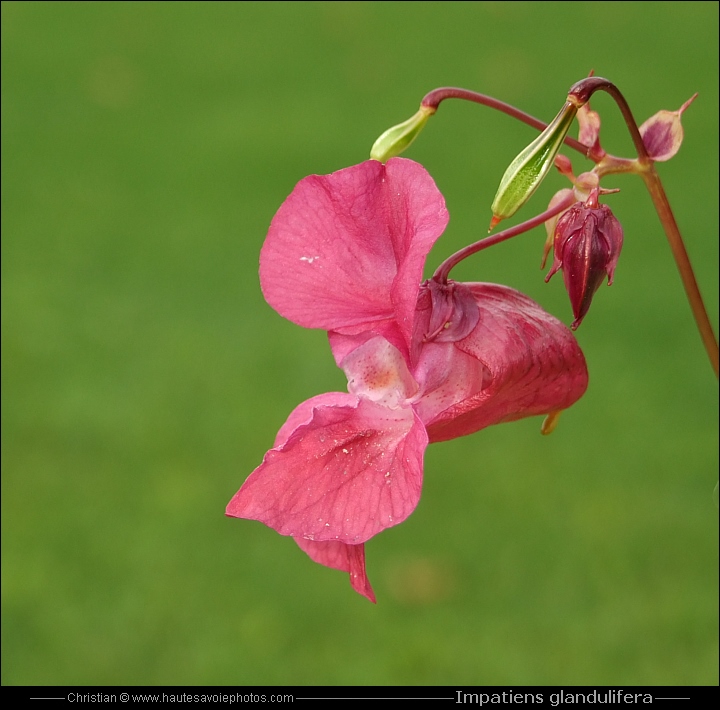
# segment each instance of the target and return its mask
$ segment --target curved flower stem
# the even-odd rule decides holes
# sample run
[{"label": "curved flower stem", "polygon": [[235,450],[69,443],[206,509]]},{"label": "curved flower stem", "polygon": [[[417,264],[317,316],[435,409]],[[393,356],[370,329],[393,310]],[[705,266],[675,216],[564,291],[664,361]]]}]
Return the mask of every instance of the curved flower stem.
[{"label": "curved flower stem", "polygon": [[469,256],[520,234],[528,231],[552,218],[570,207],[577,199],[573,194],[569,194],[564,200],[551,208],[531,219],[508,229],[482,239],[460,250],[442,262],[433,275],[433,280],[446,284],[450,271],[458,264]]},{"label": "curved flower stem", "polygon": [[643,162],[650,160],[637,124],[624,97],[617,87],[610,81],[601,77],[588,77],[579,81],[571,87],[568,93],[568,99],[575,102],[579,107],[588,102],[592,94],[598,90],[606,91],[616,102],[624,118],[634,144],[639,160]]},{"label": "curved flower stem", "polygon": [[[477,92],[455,87],[441,87],[430,92],[421,100],[421,107],[432,109],[433,114],[443,100],[453,98],[471,101],[495,109],[521,121],[541,131],[545,129],[548,124],[522,111],[511,105],[489,96]],[[567,146],[579,152],[587,158],[589,148],[578,141],[568,136],[564,141]]]},{"label": "curved flower stem", "polygon": [[614,84],[600,77],[589,77],[578,82],[569,90],[568,98],[582,104],[586,103],[594,91],[603,90],[610,94],[620,108],[630,133],[638,155],[636,172],[641,176],[648,190],[669,243],[674,258],[697,326],[712,367],[717,377],[719,373],[719,360],[718,343],[693,271],[691,263],[680,232],[662,184],[653,161],[648,155],[636,122],[624,97]]}]

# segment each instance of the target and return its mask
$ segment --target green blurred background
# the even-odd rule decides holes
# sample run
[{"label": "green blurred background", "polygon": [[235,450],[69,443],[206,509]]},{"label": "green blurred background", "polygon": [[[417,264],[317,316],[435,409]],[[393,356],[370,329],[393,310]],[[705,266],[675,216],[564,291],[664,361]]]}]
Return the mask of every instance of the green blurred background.
[{"label": "green blurred background", "polygon": [[[608,200],[625,227],[626,243],[613,288],[602,287],[578,335],[591,371],[590,389],[549,438],[539,436],[540,418],[504,425],[428,449],[423,499],[410,519],[367,544],[368,570],[380,603],[374,606],[351,591],[346,575],[315,565],[290,541],[256,522],[224,518],[225,505],[271,444],[278,428],[295,404],[317,393],[346,388],[321,331],[306,331],[280,318],[263,301],[257,278],[258,254],[270,220],[299,178],[361,162],[382,130],[410,116],[427,90],[447,84],[485,91],[549,121],[561,106],[568,88],[592,68],[621,87],[640,123],[659,109],[675,109],[696,90],[701,95],[684,117],[686,140],[677,158],[659,168],[717,325],[718,189],[718,3],[460,2],[2,3],[2,276],[3,284],[2,467],[2,683],[13,684],[717,684],[717,606],[717,390],[657,219],[640,181],[624,175],[604,183],[623,190]],[[428,261],[428,272],[450,253],[485,234],[491,199],[507,163],[536,134],[525,126],[474,104],[447,102],[406,155],[425,164],[447,199],[452,222]],[[545,232],[539,230],[465,261],[456,278],[505,282],[528,293],[567,323],[572,317],[560,277],[547,286],[538,267]],[[612,153],[632,155],[632,146],[613,102],[602,94],[592,104],[603,115],[603,146]],[[541,208],[564,181],[552,174],[521,218]],[[569,152],[578,172],[589,165]]]}]

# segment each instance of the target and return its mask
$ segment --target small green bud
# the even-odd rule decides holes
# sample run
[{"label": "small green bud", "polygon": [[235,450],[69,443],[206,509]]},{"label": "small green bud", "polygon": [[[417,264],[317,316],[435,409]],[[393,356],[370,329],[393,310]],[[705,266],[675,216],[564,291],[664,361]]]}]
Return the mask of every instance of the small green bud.
[{"label": "small green bud", "polygon": [[493,218],[491,222],[491,229],[502,220],[512,216],[533,194],[551,167],[577,112],[577,106],[568,100],[557,115],[541,134],[514,159],[503,175],[496,195],[492,204]]},{"label": "small green bud", "polygon": [[399,155],[413,142],[424,126],[430,116],[435,112],[435,108],[421,105],[417,113],[404,122],[392,127],[387,130],[375,141],[370,153],[370,158],[384,163],[391,158]]}]

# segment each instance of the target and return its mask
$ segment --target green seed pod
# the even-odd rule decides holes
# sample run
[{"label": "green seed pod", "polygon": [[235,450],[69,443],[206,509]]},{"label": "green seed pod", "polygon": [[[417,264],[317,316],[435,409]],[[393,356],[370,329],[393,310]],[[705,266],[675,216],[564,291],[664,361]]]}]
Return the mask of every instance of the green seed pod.
[{"label": "green seed pod", "polygon": [[514,159],[503,175],[492,205],[493,216],[491,228],[503,219],[510,217],[531,197],[551,167],[577,112],[577,106],[568,101],[546,129]]}]

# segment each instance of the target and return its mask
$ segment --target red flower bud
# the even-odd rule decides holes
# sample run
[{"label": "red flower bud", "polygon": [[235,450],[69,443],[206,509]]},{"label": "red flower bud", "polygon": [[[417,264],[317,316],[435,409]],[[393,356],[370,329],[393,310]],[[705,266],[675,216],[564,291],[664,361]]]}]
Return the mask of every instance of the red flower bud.
[{"label": "red flower bud", "polygon": [[612,284],[614,272],[622,246],[623,238],[622,227],[607,205],[597,203],[599,189],[595,188],[586,202],[578,202],[563,213],[556,225],[554,235],[554,263],[546,278],[546,282],[562,267],[565,286],[569,295],[575,319],[571,326],[574,331],[581,323],[589,308],[594,294],[607,274],[608,285]]}]

